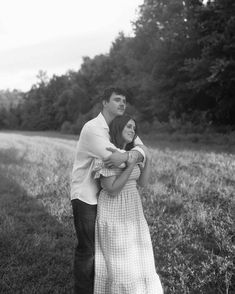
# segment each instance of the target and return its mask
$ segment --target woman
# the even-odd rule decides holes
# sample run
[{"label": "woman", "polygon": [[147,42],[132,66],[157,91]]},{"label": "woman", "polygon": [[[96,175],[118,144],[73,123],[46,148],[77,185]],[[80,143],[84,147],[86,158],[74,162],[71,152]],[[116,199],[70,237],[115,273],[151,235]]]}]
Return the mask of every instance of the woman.
[{"label": "woman", "polygon": [[[100,161],[96,161],[94,170],[100,169],[95,173],[95,177],[100,179],[101,186],[102,188],[98,200],[95,240],[95,281],[94,294],[162,294],[163,292],[159,278],[155,270],[153,251],[150,235],[147,223],[143,213],[142,203],[136,185],[138,179],[138,184],[142,186],[147,183],[150,171],[150,163],[151,159],[147,149],[145,149],[146,157],[145,167],[140,170],[134,159],[125,169],[117,168],[108,169],[103,166]],[[136,123],[130,116],[119,116],[113,120],[110,126],[110,131],[111,141],[118,147],[122,149],[129,150],[133,147],[133,143],[136,136]]]}]

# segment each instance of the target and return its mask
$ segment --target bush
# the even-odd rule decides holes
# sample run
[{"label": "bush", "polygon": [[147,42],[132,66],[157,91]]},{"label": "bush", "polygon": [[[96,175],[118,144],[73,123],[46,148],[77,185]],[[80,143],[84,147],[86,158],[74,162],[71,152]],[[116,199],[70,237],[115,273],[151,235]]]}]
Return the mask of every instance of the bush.
[{"label": "bush", "polygon": [[171,112],[169,116],[169,124],[173,130],[179,133],[185,134],[196,133],[203,133],[206,131],[210,131],[211,129],[211,121],[210,121],[208,113],[205,111],[194,111],[190,113],[184,113],[180,116],[182,117],[177,118],[174,112]]},{"label": "bush", "polygon": [[92,118],[90,113],[86,113],[88,114],[79,114],[79,116],[75,123],[72,126],[72,130],[73,134],[80,134],[82,128],[86,122]]},{"label": "bush", "polygon": [[65,134],[69,134],[73,133],[73,129],[72,125],[69,121],[65,121],[62,125],[61,128],[61,132]]}]

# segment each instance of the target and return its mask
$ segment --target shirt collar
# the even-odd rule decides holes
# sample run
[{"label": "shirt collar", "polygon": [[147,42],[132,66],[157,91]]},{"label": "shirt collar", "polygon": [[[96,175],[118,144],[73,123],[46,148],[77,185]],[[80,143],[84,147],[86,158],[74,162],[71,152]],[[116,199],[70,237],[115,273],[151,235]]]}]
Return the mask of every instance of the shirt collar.
[{"label": "shirt collar", "polygon": [[109,130],[109,127],[102,113],[100,112],[98,116],[97,115],[97,119],[100,125],[104,128]]}]

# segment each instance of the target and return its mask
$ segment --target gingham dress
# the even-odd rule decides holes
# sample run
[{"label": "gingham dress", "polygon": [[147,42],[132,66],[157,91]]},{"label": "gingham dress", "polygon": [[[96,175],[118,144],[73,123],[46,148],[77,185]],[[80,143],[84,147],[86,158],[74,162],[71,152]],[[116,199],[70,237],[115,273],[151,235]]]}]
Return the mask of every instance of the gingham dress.
[{"label": "gingham dress", "polygon": [[[98,200],[96,225],[95,234],[95,279],[94,294],[162,294],[163,292],[159,277],[156,272],[155,268],[153,250],[148,226],[144,215],[140,196],[136,187],[136,181],[140,175],[140,170],[138,166],[135,166],[130,176],[128,181],[120,193],[116,195],[109,195],[105,190],[101,190]],[[122,170],[117,168],[113,169],[109,169],[102,167],[95,175],[96,179],[102,175],[106,177],[120,174]]]}]

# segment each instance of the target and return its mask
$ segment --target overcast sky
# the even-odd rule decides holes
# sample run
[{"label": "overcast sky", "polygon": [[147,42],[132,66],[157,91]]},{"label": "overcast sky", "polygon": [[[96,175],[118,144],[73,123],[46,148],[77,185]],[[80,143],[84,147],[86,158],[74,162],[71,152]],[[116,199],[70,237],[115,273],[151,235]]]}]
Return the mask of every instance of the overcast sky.
[{"label": "overcast sky", "polygon": [[83,56],[93,57],[98,54],[104,53],[108,53],[112,43],[115,39],[121,30],[127,35],[132,35],[132,30],[131,21],[134,21],[137,17],[138,6],[142,4],[144,0],[0,0],[0,89],[17,89],[25,91],[29,90],[32,84],[36,82],[36,76],[39,70],[47,71],[50,78],[54,74],[64,74],[68,69],[79,70]]}]

